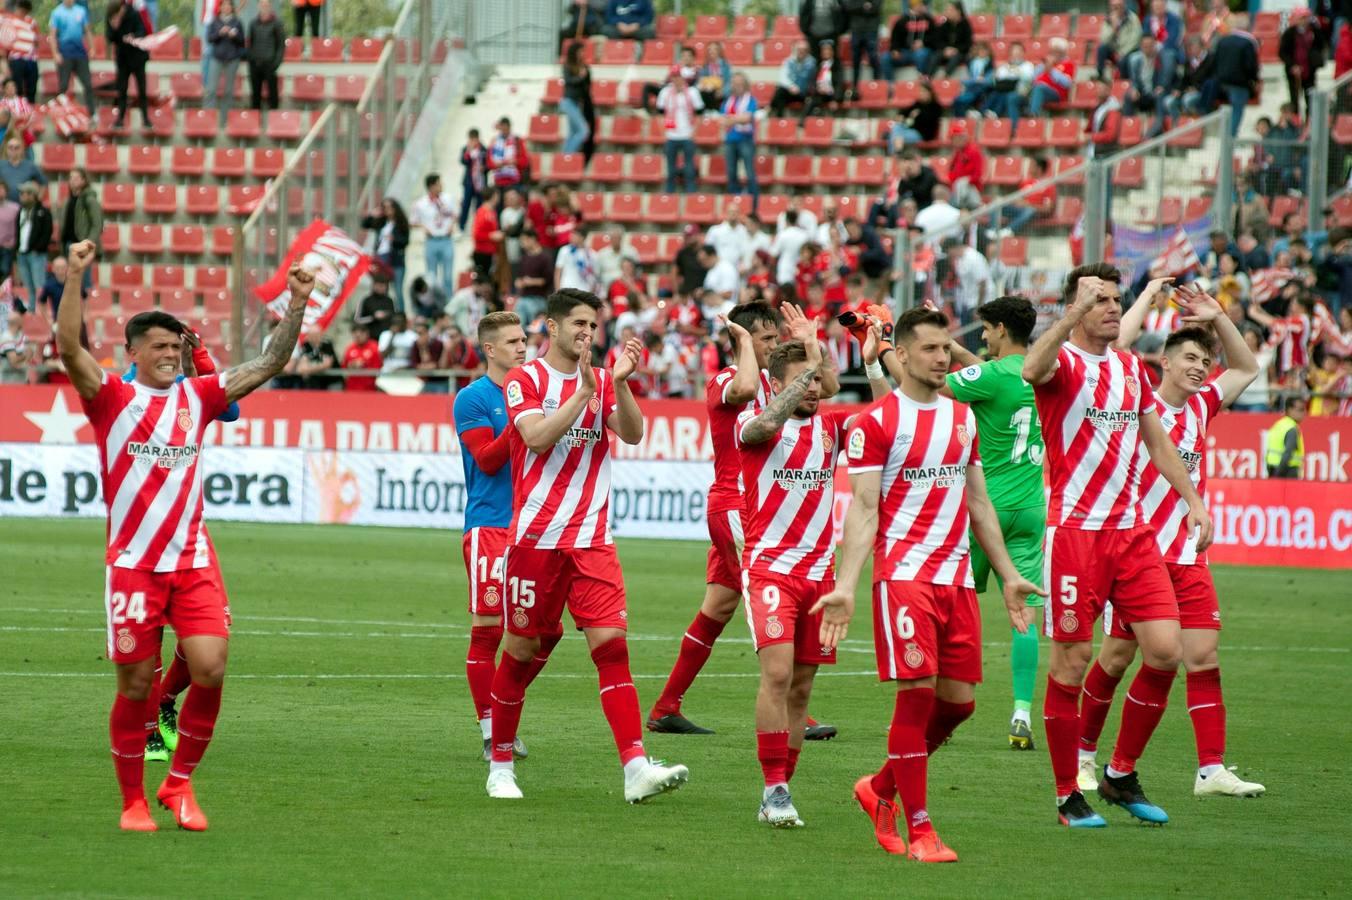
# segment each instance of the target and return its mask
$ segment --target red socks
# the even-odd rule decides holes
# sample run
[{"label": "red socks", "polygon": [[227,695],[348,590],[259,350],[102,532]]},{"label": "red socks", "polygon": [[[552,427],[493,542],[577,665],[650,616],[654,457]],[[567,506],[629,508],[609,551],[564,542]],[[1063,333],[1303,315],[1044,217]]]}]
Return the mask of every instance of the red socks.
[{"label": "red socks", "polygon": [[160,698],[164,700],[172,700],[188,688],[191,678],[187,663],[181,654],[179,646],[175,645],[173,660],[159,687]]},{"label": "red socks", "polygon": [[787,750],[785,773],[785,781],[791,781],[796,770],[801,752],[801,748],[797,748],[790,746]]},{"label": "red socks", "polygon": [[503,653],[491,685],[491,759],[493,763],[511,763],[513,758],[512,748],[516,737],[524,701],[524,694],[528,683],[531,663],[518,661],[508,653]]},{"label": "red socks", "polygon": [[936,697],[927,726],[925,739],[928,753],[932,755],[951,735],[958,726],[973,714],[975,706],[974,701],[958,705]]},{"label": "red socks", "polygon": [[642,740],[642,723],[638,695],[630,670],[626,639],[621,635],[593,649],[591,655],[598,672],[601,705],[614,737],[622,765],[645,755]]},{"label": "red socks", "polygon": [[122,795],[124,810],[137,800],[144,800],[144,752],[146,740],[145,713],[145,701],[132,701],[119,693],[115,697],[109,719],[110,746],[116,775]]},{"label": "red socks", "polygon": [[767,788],[788,782],[788,731],[763,732],[756,731],[757,753],[764,777],[764,783]]},{"label": "red socks", "polygon": [[171,762],[166,783],[172,787],[180,785],[188,780],[204,755],[212,737],[221,704],[222,686],[209,687],[194,683],[189,689],[178,719],[179,741]]},{"label": "red socks", "polygon": [[1044,724],[1058,798],[1063,798],[1078,790],[1077,781],[1078,760],[1077,745],[1080,735],[1079,701],[1081,692],[1079,687],[1061,684],[1049,675],[1044,702]]},{"label": "red socks", "polygon": [[472,626],[466,660],[466,675],[477,719],[481,720],[491,714],[491,691],[496,665],[496,657],[503,633],[502,625],[490,626]]},{"label": "red socks", "polygon": [[1106,672],[1096,660],[1088,672],[1082,689],[1080,705],[1081,730],[1080,737],[1080,749],[1089,752],[1095,751],[1117,688],[1122,676],[1113,676]]},{"label": "red socks", "polygon": [[925,736],[935,703],[934,688],[914,688],[897,692],[893,718],[888,737],[888,754],[889,764],[906,818],[908,833],[911,838],[933,830],[927,810],[927,778],[928,756]]},{"label": "red socks", "polygon": [[1223,764],[1226,738],[1226,710],[1223,700],[1219,668],[1186,673],[1186,696],[1188,709],[1193,725],[1199,767]]},{"label": "red socks", "polygon": [[529,669],[525,683],[527,687],[532,683],[544,667],[557,644],[561,641],[563,634],[561,627],[558,633],[542,635],[540,646],[529,665]]},{"label": "red socks", "polygon": [[1134,767],[1165,711],[1169,692],[1176,675],[1175,671],[1158,670],[1143,663],[1128,691],[1123,710],[1121,727],[1110,765],[1111,770],[1125,774],[1134,771]]},{"label": "red socks", "polygon": [[661,695],[652,709],[651,718],[659,718],[665,715],[679,713],[683,696],[708,660],[714,643],[727,625],[699,612],[684,635],[678,657]]}]

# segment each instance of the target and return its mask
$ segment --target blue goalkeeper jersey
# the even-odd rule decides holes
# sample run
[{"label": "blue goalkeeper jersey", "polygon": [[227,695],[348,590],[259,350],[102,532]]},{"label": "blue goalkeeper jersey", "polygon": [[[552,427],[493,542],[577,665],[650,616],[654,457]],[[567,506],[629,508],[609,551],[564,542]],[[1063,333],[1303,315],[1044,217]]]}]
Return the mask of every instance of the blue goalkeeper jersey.
[{"label": "blue goalkeeper jersey", "polygon": [[[482,470],[472,455],[462,445],[461,454],[467,497],[464,525],[465,530],[477,527],[508,528],[514,515],[510,460],[491,476]],[[458,436],[477,428],[490,427],[496,439],[509,425],[502,387],[484,375],[456,394],[453,406],[453,418]]]}]

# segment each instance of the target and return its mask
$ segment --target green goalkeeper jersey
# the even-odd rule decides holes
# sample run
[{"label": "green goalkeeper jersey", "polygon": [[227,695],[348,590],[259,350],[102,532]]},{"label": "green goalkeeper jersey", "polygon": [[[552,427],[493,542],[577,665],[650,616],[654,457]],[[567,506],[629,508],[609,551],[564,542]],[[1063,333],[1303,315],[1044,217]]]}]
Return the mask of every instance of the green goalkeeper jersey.
[{"label": "green goalkeeper jersey", "polygon": [[1023,354],[1016,354],[982,364],[969,366],[947,376],[949,387],[956,400],[970,405],[976,418],[979,440],[979,449],[989,496],[996,510],[1011,510],[1044,505],[1046,500],[1042,466],[1044,446],[1034,400],[1034,389],[1022,379]]}]

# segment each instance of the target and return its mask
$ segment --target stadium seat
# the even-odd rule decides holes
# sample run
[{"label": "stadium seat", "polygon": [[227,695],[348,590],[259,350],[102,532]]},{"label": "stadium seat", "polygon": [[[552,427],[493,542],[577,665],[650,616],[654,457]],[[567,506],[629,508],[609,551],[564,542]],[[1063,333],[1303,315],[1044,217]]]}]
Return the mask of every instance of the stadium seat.
[{"label": "stadium seat", "polygon": [[132,253],[140,255],[158,255],[164,252],[164,239],[163,226],[156,225],[135,224],[131,226],[128,247]]},{"label": "stadium seat", "polygon": [[350,61],[354,63],[374,63],[378,61],[385,45],[385,40],[367,37],[359,37],[352,40],[349,46],[349,53]]},{"label": "stadium seat", "polygon": [[1173,196],[1162,197],[1157,211],[1156,220],[1151,224],[1168,227],[1176,226],[1183,220],[1183,198]]},{"label": "stadium seat", "polygon": [[669,67],[674,63],[675,55],[674,45],[671,41],[659,39],[642,42],[642,54],[639,61],[640,65]]},{"label": "stadium seat", "polygon": [[733,68],[742,68],[755,65],[755,52],[756,44],[747,40],[735,39],[727,41],[724,45],[725,57]]},{"label": "stadium seat", "polygon": [[[1073,118],[1063,117],[1053,120],[1047,140],[1047,147],[1059,149],[1074,149],[1083,145],[1084,141],[1081,131],[1081,121]],[[1019,120],[1021,126],[1023,120]]]},{"label": "stadium seat", "polygon": [[716,117],[703,117],[696,120],[694,140],[697,147],[708,148],[721,147],[723,136],[722,122]]},{"label": "stadium seat", "polygon": [[261,115],[259,111],[248,109],[233,109],[228,112],[226,134],[231,139],[250,142],[256,141],[261,137],[262,131]]},{"label": "stadium seat", "polygon": [[768,224],[775,222],[780,214],[786,210],[789,197],[781,193],[763,195],[760,199],[759,208],[760,219]]},{"label": "stadium seat", "polygon": [[343,62],[344,48],[342,39],[338,38],[325,37],[321,38],[312,38],[309,47],[309,62],[315,62],[332,63]]},{"label": "stadium seat", "polygon": [[692,37],[697,40],[722,40],[728,36],[728,18],[724,15],[701,15],[695,17],[694,29]]},{"label": "stadium seat", "polygon": [[755,167],[759,186],[763,191],[766,187],[775,185],[778,181],[775,171],[776,157],[768,154],[758,154],[755,159]]},{"label": "stadium seat", "polygon": [[752,41],[762,41],[766,35],[766,20],[764,16],[754,15],[741,15],[735,17],[732,28],[731,35],[735,38]]},{"label": "stadium seat", "polygon": [[75,167],[75,144],[66,142],[42,142],[41,147],[40,166],[47,173],[67,173]]},{"label": "stadium seat", "polygon": [[826,187],[842,188],[848,184],[848,175],[847,171],[848,159],[842,156],[827,156],[819,158],[816,183]]},{"label": "stadium seat", "polygon": [[1002,156],[995,159],[993,170],[989,179],[990,184],[1002,187],[1016,187],[1023,180],[1025,165],[1024,157],[1008,156]]},{"label": "stadium seat", "polygon": [[[115,289],[122,288],[140,288],[144,286],[144,268],[139,265],[113,264],[110,268],[110,286]],[[125,294],[119,297],[119,304],[125,308]],[[150,309],[148,299],[144,309]]]},{"label": "stadium seat", "polygon": [[340,103],[356,103],[360,101],[367,87],[367,77],[360,75],[340,75],[334,77],[332,96],[333,100]]},{"label": "stadium seat", "polygon": [[596,62],[602,65],[625,66],[632,64],[637,56],[637,42],[630,40],[615,39],[606,41]]},{"label": "stadium seat", "polygon": [[1008,267],[1021,267],[1028,264],[1028,238],[1014,236],[1003,238],[1000,243],[999,254],[999,261]]},{"label": "stadium seat", "polygon": [[1095,86],[1092,82],[1082,81],[1075,83],[1067,105],[1070,109],[1089,112],[1096,108],[1098,103]]},{"label": "stadium seat", "polygon": [[275,142],[292,142],[299,141],[303,135],[302,125],[300,113],[294,110],[269,110],[266,117],[266,135],[269,140]]},{"label": "stadium seat", "polygon": [[217,179],[240,178],[244,177],[247,167],[247,158],[244,150],[236,147],[218,147],[213,151],[210,171],[212,176]]},{"label": "stadium seat", "polygon": [[169,184],[148,184],[144,186],[142,208],[144,212],[153,215],[176,215],[178,211],[177,194],[176,186]]},{"label": "stadium seat", "polygon": [[1122,147],[1131,147],[1140,143],[1144,132],[1144,122],[1142,118],[1137,116],[1124,116],[1121,120],[1118,145]]},{"label": "stadium seat", "polygon": [[294,102],[304,104],[322,103],[326,96],[326,80],[323,76],[311,74],[295,75],[291,80],[290,97]]},{"label": "stadium seat", "polygon": [[213,109],[190,109],[185,111],[183,135],[187,138],[202,140],[214,140],[219,134],[217,111]]},{"label": "stadium seat", "polygon": [[104,138],[111,138],[115,136],[126,137],[130,135],[130,119],[125,119],[120,127],[115,127],[116,111],[109,106],[98,108],[94,121],[94,132],[97,137]]},{"label": "stadium seat", "polygon": [[185,103],[198,103],[204,98],[204,87],[200,72],[183,72],[170,75],[170,88],[172,95],[177,101]]},{"label": "stadium seat", "polygon": [[[216,226],[211,229],[210,253],[214,256],[231,256],[233,252],[233,244],[234,236],[238,229],[234,226]],[[189,212],[192,212],[191,190],[190,188],[189,201]],[[218,209],[219,203],[217,202],[212,210],[213,216]]]},{"label": "stadium seat", "polygon": [[687,21],[684,16],[676,14],[664,14],[657,17],[656,33],[658,38],[667,39],[680,39],[686,37]]},{"label": "stadium seat", "polygon": [[527,134],[527,139],[533,143],[548,144],[555,144],[561,141],[561,130],[559,117],[550,115],[532,115]]},{"label": "stadium seat", "polygon": [[912,80],[899,81],[894,85],[892,101],[893,105],[900,108],[905,108],[919,101],[919,83]]},{"label": "stadium seat", "polygon": [[159,146],[151,146],[135,145],[129,148],[129,158],[128,171],[132,176],[157,177],[163,172],[163,162],[162,151]]},{"label": "stadium seat", "polygon": [[797,120],[788,118],[774,118],[766,120],[761,143],[771,147],[793,147],[799,145],[798,125]]},{"label": "stadium seat", "polygon": [[793,43],[790,39],[774,38],[762,44],[762,65],[769,66],[779,66],[792,54]]},{"label": "stadium seat", "polygon": [[1292,214],[1301,212],[1303,198],[1284,195],[1278,195],[1272,199],[1268,220],[1270,225],[1280,228],[1286,216]]},{"label": "stadium seat", "polygon": [[959,79],[942,78],[934,80],[931,84],[936,100],[940,105],[946,108],[951,107],[954,101],[962,91],[962,83]]},{"label": "stadium seat", "polygon": [[635,233],[628,236],[630,247],[637,253],[640,265],[651,266],[660,262],[660,245],[659,236],[653,233]]},{"label": "stadium seat", "polygon": [[685,197],[683,212],[685,220],[701,226],[713,225],[718,219],[714,196],[706,194],[690,194]]},{"label": "stadium seat", "polygon": [[601,221],[605,218],[606,195],[599,192],[584,191],[573,194],[575,201],[584,221]]},{"label": "stadium seat", "polygon": [[[1085,164],[1085,157],[1078,155],[1073,154],[1069,155],[1060,155],[1055,158],[1056,174],[1060,176]],[[1067,176],[1067,185],[1082,185],[1085,179],[1083,169],[1076,174]]]},{"label": "stadium seat", "polygon": [[179,177],[198,178],[204,176],[206,169],[205,149],[199,146],[175,146],[172,150],[170,169],[172,174]]},{"label": "stadium seat", "polygon": [[801,39],[801,30],[798,15],[779,15],[774,18],[770,34],[771,38],[779,38],[791,40]]},{"label": "stadium seat", "polygon": [[173,139],[177,130],[177,121],[174,111],[166,105],[151,108],[150,113],[151,134],[157,139],[164,141]]},{"label": "stadium seat", "polygon": [[[1168,140],[1167,147],[1181,149],[1196,149],[1201,148],[1206,129],[1198,128],[1178,135]],[[1195,120],[1191,118],[1181,118],[1175,121],[1175,130]]]},{"label": "stadium seat", "polygon": [[590,167],[590,177],[597,182],[604,184],[614,184],[624,181],[626,177],[625,170],[626,157],[619,153],[601,153],[593,157]]},{"label": "stadium seat", "polygon": [[609,124],[609,133],[603,140],[622,146],[641,146],[648,143],[647,131],[649,124],[647,120],[638,116],[628,115],[619,115],[611,118]]},{"label": "stadium seat", "polygon": [[584,159],[581,153],[556,153],[550,161],[549,174],[550,179],[572,184],[580,183],[584,177]]},{"label": "stadium seat", "polygon": [[981,40],[988,41],[995,36],[999,17],[993,14],[978,13],[969,15],[969,20],[972,30],[974,40]]},{"label": "stadium seat", "polygon": [[1133,189],[1141,187],[1144,183],[1144,160],[1140,157],[1129,157],[1119,162],[1112,176],[1112,186],[1118,188]]},{"label": "stadium seat", "polygon": [[814,182],[812,166],[813,157],[799,154],[784,157],[782,170],[779,179],[781,184],[793,187],[810,187]]},{"label": "stadium seat", "polygon": [[117,255],[121,252],[122,246],[120,225],[116,223],[105,223],[101,231],[100,240],[101,252],[106,257],[112,257]]},{"label": "stadium seat", "polygon": [[[170,36],[151,50],[150,57],[151,61],[180,62],[185,59],[185,47],[183,34],[179,33]],[[92,58],[104,58],[104,54],[100,53],[96,56],[91,52]]]},{"label": "stadium seat", "polygon": [[206,233],[200,226],[186,225],[176,225],[170,229],[170,253],[179,256],[200,256],[206,252]]},{"label": "stadium seat", "polygon": [[867,80],[859,82],[856,89],[857,93],[854,103],[857,108],[868,110],[882,110],[890,107],[890,86],[886,81]]},{"label": "stadium seat", "polygon": [[220,211],[220,188],[214,185],[191,185],[186,188],[185,210],[189,215],[203,217],[215,217]]},{"label": "stadium seat", "polygon": [[[1056,37],[1069,38],[1071,34],[1071,23],[1070,16],[1065,14],[1042,14],[1036,23],[1036,33],[1043,39],[1050,39]],[[1009,18],[1006,18],[1005,36],[1009,37]],[[1032,27],[1030,22],[1030,38],[1032,31]]]},{"label": "stadium seat", "polygon": [[886,183],[887,177],[887,158],[871,155],[862,157],[856,159],[853,174],[850,180],[852,184],[865,187],[877,187]]},{"label": "stadium seat", "polygon": [[1212,197],[1208,195],[1189,197],[1183,214],[1183,222],[1193,222],[1206,216],[1210,213],[1212,205]]},{"label": "stadium seat", "polygon": [[197,307],[193,293],[185,289],[165,289],[157,292],[159,296],[159,304],[162,311],[183,319],[195,318],[197,314]]},{"label": "stadium seat", "polygon": [[[1005,40],[1025,42],[1033,39],[1035,17],[1031,15],[1012,14],[1003,16],[1001,35]],[[1039,28],[1039,36],[1047,37],[1041,33]]]},{"label": "stadium seat", "polygon": [[657,185],[663,182],[664,177],[665,161],[661,155],[653,153],[642,153],[634,156],[631,162],[629,180],[639,184]]},{"label": "stadium seat", "polygon": [[[200,292],[224,289],[228,287],[229,272],[225,266],[197,266],[194,270],[194,288]],[[232,233],[234,229],[229,229]]]},{"label": "stadium seat", "polygon": [[831,146],[834,142],[835,126],[835,119],[823,117],[810,117],[803,121],[803,132],[801,138],[801,145],[811,147],[822,148]]},{"label": "stadium seat", "polygon": [[111,182],[105,182],[102,187],[102,208],[105,213],[132,213],[136,211],[135,189],[133,185]]},{"label": "stadium seat", "polygon": [[1052,215],[1045,224],[1061,228],[1069,228],[1074,226],[1079,220],[1083,212],[1083,200],[1079,197],[1061,197]]},{"label": "stadium seat", "polygon": [[1009,147],[1012,139],[1011,120],[1002,118],[993,120],[987,120],[983,122],[980,128],[978,139],[978,145],[987,150],[1002,150]]},{"label": "stadium seat", "polygon": [[722,191],[727,186],[727,177],[726,158],[720,155],[710,154],[706,158],[700,177],[701,182]]},{"label": "stadium seat", "polygon": [[229,318],[233,312],[233,301],[229,293],[223,290],[207,290],[203,295],[203,306],[205,314],[209,318],[218,319]]},{"label": "stadium seat", "polygon": [[660,193],[650,195],[648,203],[646,220],[655,224],[674,225],[681,221],[679,197],[673,194]]},{"label": "stadium seat", "polygon": [[186,285],[185,271],[182,266],[172,265],[157,265],[152,268],[151,285],[153,289],[183,289]]},{"label": "stadium seat", "polygon": [[1097,42],[1104,17],[1102,14],[1091,14],[1082,12],[1077,17],[1073,34],[1074,38],[1078,41],[1087,42]]},{"label": "stadium seat", "polygon": [[604,79],[595,79],[592,83],[592,98],[594,106],[598,109],[609,109],[619,104],[619,84],[616,80]]},{"label": "stadium seat", "polygon": [[250,175],[254,177],[273,178],[280,175],[285,165],[285,153],[282,149],[267,147],[260,147],[252,150]]},{"label": "stadium seat", "polygon": [[609,203],[609,218],[615,222],[624,223],[638,223],[644,221],[643,214],[643,195],[631,192],[625,192],[611,196]]}]

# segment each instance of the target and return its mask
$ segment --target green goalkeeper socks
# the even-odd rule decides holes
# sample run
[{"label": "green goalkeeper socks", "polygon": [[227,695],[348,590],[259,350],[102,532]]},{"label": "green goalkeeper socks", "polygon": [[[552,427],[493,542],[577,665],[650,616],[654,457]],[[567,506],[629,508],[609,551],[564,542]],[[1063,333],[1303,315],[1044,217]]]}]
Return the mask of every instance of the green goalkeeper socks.
[{"label": "green goalkeeper socks", "polygon": [[1033,626],[1024,634],[1012,630],[1011,662],[1013,689],[1016,710],[1027,712],[1031,709],[1038,667],[1039,647],[1037,632]]}]

